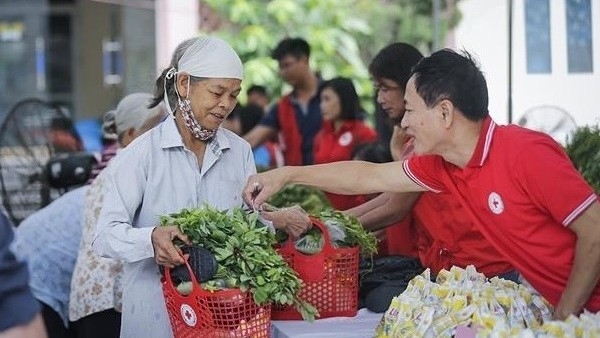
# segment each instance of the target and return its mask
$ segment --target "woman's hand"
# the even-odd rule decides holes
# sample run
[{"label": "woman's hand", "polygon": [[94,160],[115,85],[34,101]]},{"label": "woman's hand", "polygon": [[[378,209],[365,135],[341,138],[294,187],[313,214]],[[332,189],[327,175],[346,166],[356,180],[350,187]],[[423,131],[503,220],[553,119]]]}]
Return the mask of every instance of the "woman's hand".
[{"label": "woman's hand", "polygon": [[312,227],[312,223],[307,212],[297,205],[273,211],[262,211],[261,215],[266,219],[273,222],[273,226],[284,231],[294,238],[298,237]]},{"label": "woman's hand", "polygon": [[172,268],[185,263],[181,250],[173,244],[173,239],[178,238],[186,244],[189,245],[191,244],[187,236],[181,232],[177,226],[160,226],[153,229],[151,236],[151,239],[154,250],[154,256],[157,264],[168,268]]}]

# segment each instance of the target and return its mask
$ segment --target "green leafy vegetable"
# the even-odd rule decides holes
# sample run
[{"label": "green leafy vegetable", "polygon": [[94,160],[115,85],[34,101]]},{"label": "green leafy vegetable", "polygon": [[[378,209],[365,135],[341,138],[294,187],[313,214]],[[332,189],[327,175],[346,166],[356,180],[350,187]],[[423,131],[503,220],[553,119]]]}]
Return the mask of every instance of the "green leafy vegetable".
[{"label": "green leafy vegetable", "polygon": [[328,200],[322,191],[314,188],[300,185],[288,185],[270,198],[268,203],[278,208],[291,207],[289,206],[298,205],[308,213],[315,215],[324,210],[331,209],[331,206]]},{"label": "green leafy vegetable", "polygon": [[347,246],[345,247],[359,246],[363,255],[374,255],[377,251],[377,238],[370,232],[366,231],[360,222],[354,217],[347,215],[342,212],[329,209],[331,210],[325,210],[320,213],[318,217],[329,227],[338,227],[345,232],[345,239],[336,242],[337,246]]},{"label": "green leafy vegetable", "polygon": [[219,211],[209,206],[205,205],[197,209],[185,209],[177,213],[160,216],[161,225],[177,225],[183,233],[187,235],[192,243],[202,246],[214,254],[218,263],[217,273],[213,279],[202,283],[203,288],[209,290],[216,290],[224,288],[239,288],[243,291],[250,291],[258,305],[273,302],[282,305],[295,305],[305,320],[312,321],[318,313],[314,307],[298,298],[302,282],[281,256],[274,250],[275,237],[269,229],[258,222],[258,213],[247,213],[239,208],[228,211]]}]

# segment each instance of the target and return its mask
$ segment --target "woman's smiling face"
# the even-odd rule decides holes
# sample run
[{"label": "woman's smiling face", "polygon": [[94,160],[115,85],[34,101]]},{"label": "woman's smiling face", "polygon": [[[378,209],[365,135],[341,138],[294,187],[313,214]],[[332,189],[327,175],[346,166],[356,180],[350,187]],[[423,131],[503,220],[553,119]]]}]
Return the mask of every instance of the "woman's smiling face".
[{"label": "woman's smiling face", "polygon": [[210,78],[195,82],[190,85],[189,96],[193,113],[198,122],[203,127],[212,130],[216,130],[232,111],[237,103],[237,97],[241,90],[241,80],[237,79],[223,78]]}]

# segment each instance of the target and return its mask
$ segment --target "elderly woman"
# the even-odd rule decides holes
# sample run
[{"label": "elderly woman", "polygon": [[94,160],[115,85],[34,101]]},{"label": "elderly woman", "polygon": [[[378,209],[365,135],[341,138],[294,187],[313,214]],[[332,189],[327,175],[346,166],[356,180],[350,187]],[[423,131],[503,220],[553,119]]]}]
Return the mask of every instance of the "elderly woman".
[{"label": "elderly woman", "polygon": [[[187,243],[189,239],[174,226],[158,226],[160,215],[206,204],[222,209],[244,206],[241,193],[248,177],[256,172],[251,147],[243,139],[220,126],[236,105],[241,88],[242,64],[238,56],[225,41],[213,37],[201,37],[183,41],[174,52],[170,67],[163,72],[157,81],[154,105],[164,101],[172,115],[158,127],[143,135],[125,149],[107,168],[104,204],[100,214],[93,243],[94,251],[103,256],[124,260],[123,300],[121,337],[171,337],[172,333],[161,289],[159,266],[172,267],[185,263],[177,247],[173,245],[173,239],[178,238]],[[291,235],[298,235],[310,225],[308,215],[294,208],[283,213],[262,216],[285,228]]]}]

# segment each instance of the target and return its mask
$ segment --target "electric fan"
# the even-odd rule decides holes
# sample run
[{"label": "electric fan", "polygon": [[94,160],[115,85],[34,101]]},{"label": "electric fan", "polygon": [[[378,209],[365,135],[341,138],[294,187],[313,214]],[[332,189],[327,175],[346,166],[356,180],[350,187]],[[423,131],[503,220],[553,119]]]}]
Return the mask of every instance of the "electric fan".
[{"label": "electric fan", "polygon": [[575,121],[571,115],[565,110],[555,106],[545,105],[534,107],[526,111],[518,121],[518,125],[534,130],[546,133],[564,146],[569,136],[577,127]]},{"label": "electric fan", "polygon": [[[93,155],[80,153],[81,143],[75,131],[65,131],[65,126],[72,126],[72,122],[64,108],[36,98],[28,98],[15,104],[0,123],[0,200],[5,211],[15,226],[28,216],[46,205],[66,191],[69,185],[85,182],[95,160]],[[64,176],[69,176],[66,184],[61,183]],[[79,179],[73,181],[72,175]]]}]

